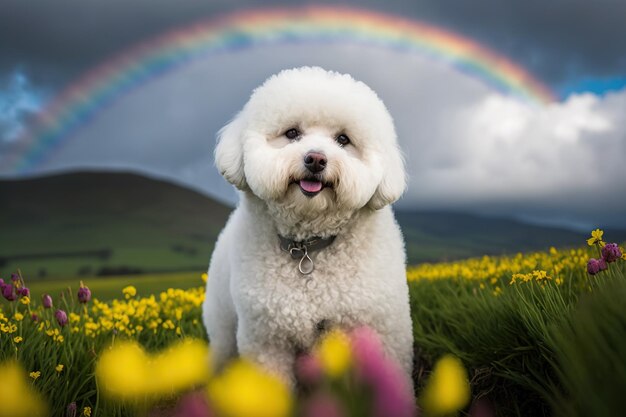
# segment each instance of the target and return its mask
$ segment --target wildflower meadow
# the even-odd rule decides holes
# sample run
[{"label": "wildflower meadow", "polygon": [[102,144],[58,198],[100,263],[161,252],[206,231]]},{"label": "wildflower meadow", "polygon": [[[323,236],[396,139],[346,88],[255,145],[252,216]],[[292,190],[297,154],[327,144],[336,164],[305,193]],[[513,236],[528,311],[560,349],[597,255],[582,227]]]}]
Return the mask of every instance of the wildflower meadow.
[{"label": "wildflower meadow", "polygon": [[0,417],[41,416],[114,416],[319,417],[364,416],[381,417],[470,415],[479,417],[500,416],[613,416],[623,411],[626,382],[626,309],[622,308],[626,293],[626,253],[618,244],[605,242],[602,230],[595,230],[584,247],[495,257],[489,256],[445,263],[425,264],[407,268],[415,339],[414,381],[405,381],[396,365],[388,360],[375,333],[366,327],[325,332],[314,351],[301,354],[296,364],[296,385],[292,388],[243,358],[236,359],[224,369],[211,369],[210,348],[200,317],[206,274],[199,278],[197,287],[184,290],[171,288],[159,294],[141,294],[132,284],[120,289],[118,298],[102,301],[85,280],[61,293],[32,298],[27,277],[16,271],[0,280]]}]

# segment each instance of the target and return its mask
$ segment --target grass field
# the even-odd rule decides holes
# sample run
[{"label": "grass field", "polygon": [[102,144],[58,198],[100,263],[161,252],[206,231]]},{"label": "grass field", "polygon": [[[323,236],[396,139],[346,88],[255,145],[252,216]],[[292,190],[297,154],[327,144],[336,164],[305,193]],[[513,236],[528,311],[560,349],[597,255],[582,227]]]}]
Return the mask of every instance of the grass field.
[{"label": "grass field", "polygon": [[[82,282],[89,287],[93,294],[97,294],[98,299],[104,301],[108,301],[121,296],[121,289],[129,285],[133,285],[136,289],[138,294],[142,296],[153,294],[157,294],[170,288],[176,288],[184,290],[202,285],[201,277],[202,271],[190,272],[156,274],[123,276],[105,277],[94,277],[82,278]],[[79,281],[76,279],[64,279],[62,280],[43,280],[35,281],[29,284],[29,288],[33,299],[40,300],[42,295],[47,294],[58,296],[60,293],[69,289],[73,294],[79,289]]]},{"label": "grass field", "polygon": [[[199,273],[187,273],[153,276],[86,279],[90,300],[76,280],[32,282],[30,296],[6,292],[0,307],[0,417],[20,415],[6,412],[10,404],[28,415],[44,415],[34,408],[38,403],[60,417],[72,403],[85,416],[190,415],[184,407],[200,407],[203,413],[225,417],[308,416],[310,407],[337,406],[341,416],[413,415],[393,368],[376,355],[376,341],[368,336],[336,335],[310,354],[314,364],[303,383],[312,385],[297,396],[249,363],[235,362],[220,375],[207,375],[199,365],[206,356],[206,336],[201,321],[201,306],[205,290]],[[407,269],[414,331],[416,356],[414,382],[422,415],[525,416],[621,416],[626,382],[623,360],[626,355],[626,311],[622,305],[626,294],[626,263],[623,249],[603,243],[597,230],[588,247],[492,257],[487,256],[451,262],[424,264]],[[40,296],[44,293],[52,294],[54,309],[44,308]],[[178,344],[190,338],[201,341]],[[6,397],[10,387],[16,395]],[[269,415],[258,410],[274,410]],[[18,277],[15,286],[24,285]]]}]

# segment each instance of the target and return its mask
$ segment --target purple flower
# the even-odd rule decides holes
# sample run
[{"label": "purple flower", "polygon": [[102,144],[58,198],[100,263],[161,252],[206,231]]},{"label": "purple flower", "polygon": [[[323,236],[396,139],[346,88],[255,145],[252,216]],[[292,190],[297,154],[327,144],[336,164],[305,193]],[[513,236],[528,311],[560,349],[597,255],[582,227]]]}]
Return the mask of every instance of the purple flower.
[{"label": "purple flower", "polygon": [[173,414],[174,417],[212,417],[214,415],[207,402],[204,395],[200,392],[193,392],[183,396],[180,400]]},{"label": "purple flower", "polygon": [[31,315],[31,320],[36,323],[39,322],[39,316],[37,314],[33,313]]},{"label": "purple flower", "polygon": [[64,326],[68,324],[68,318],[66,312],[60,309],[57,309],[55,313],[55,317],[60,326]]},{"label": "purple flower", "polygon": [[44,294],[42,297],[42,303],[43,307],[48,309],[53,307],[53,302],[52,297],[48,294]]},{"label": "purple flower", "polygon": [[11,275],[11,279],[13,282],[17,282],[19,279],[19,275],[15,273],[12,273]]},{"label": "purple flower", "polygon": [[598,261],[599,270],[602,271],[606,270],[608,267],[608,265],[604,258],[600,258],[596,261]]},{"label": "purple flower", "polygon": [[91,298],[91,292],[88,287],[84,286],[81,280],[80,287],[78,290],[77,296],[80,303],[87,303]]},{"label": "purple flower", "polygon": [[76,417],[77,409],[77,407],[76,402],[72,402],[67,406],[66,413],[66,417]]},{"label": "purple flower", "polygon": [[16,297],[15,287],[11,284],[4,284],[2,287],[2,294],[8,301],[12,301],[16,300],[17,296]]},{"label": "purple flower", "polygon": [[313,385],[320,381],[323,375],[323,370],[321,365],[318,359],[311,355],[304,355],[297,358],[296,363],[296,374],[299,380],[299,382],[303,382],[304,384]]},{"label": "purple flower", "polygon": [[587,264],[587,271],[590,275],[594,275],[597,274],[600,270],[600,265],[597,259],[593,258],[590,258]]},{"label": "purple flower", "polygon": [[619,246],[615,243],[608,243],[603,247],[601,251],[602,257],[605,261],[610,263],[615,261],[621,258],[622,254]]},{"label": "purple flower", "polygon": [[5,285],[5,281],[1,278],[0,279],[0,288],[4,286]]},{"label": "purple flower", "polygon": [[305,404],[302,413],[304,417],[342,417],[345,415],[340,404],[334,396],[332,396],[328,393],[318,393],[309,399]]},{"label": "purple flower", "polygon": [[28,297],[30,296],[30,292],[29,288],[25,287],[22,287],[22,288],[18,290],[18,292],[21,296],[22,297]]},{"label": "purple flower", "polygon": [[380,340],[374,331],[366,327],[354,329],[351,336],[357,374],[362,380],[372,387],[374,406],[374,417],[381,417],[390,416],[407,417],[415,415],[414,398],[410,383],[398,365],[386,357]]}]

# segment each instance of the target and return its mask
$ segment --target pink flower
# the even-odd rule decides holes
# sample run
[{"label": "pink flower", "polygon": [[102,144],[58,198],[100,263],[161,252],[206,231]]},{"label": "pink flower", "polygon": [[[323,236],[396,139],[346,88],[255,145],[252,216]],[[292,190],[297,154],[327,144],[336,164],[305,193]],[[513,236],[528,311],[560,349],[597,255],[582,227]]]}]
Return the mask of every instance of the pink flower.
[{"label": "pink flower", "polygon": [[414,396],[407,377],[397,364],[386,357],[380,340],[374,331],[366,327],[362,327],[353,331],[351,335],[356,367],[357,375],[373,389],[374,415],[378,417],[394,416],[399,417],[407,417],[415,415]]},{"label": "pink flower", "polygon": [[212,417],[213,415],[202,392],[192,392],[182,397],[178,403],[172,417]]},{"label": "pink flower", "polygon": [[313,385],[320,381],[323,375],[323,370],[321,365],[318,359],[311,355],[303,355],[298,357],[296,361],[296,374],[299,380],[304,383],[309,385]]},{"label": "pink flower", "polygon": [[338,402],[336,398],[328,393],[318,393],[306,401],[303,407],[302,416],[305,417],[343,417],[345,414],[340,403]]}]

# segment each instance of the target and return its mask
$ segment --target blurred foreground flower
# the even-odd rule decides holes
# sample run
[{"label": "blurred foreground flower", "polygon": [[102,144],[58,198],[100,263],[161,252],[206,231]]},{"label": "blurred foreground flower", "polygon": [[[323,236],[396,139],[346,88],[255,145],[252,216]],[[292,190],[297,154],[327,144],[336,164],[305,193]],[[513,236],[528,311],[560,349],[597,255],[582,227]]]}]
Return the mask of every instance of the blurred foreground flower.
[{"label": "blurred foreground flower", "polygon": [[104,351],[96,367],[96,375],[99,385],[110,398],[120,401],[131,401],[149,399],[175,394],[181,391],[205,384],[208,380],[209,376],[208,358],[209,352],[206,344],[196,340],[185,340],[155,355],[149,355],[135,342],[121,342]]},{"label": "blurred foreground flower", "polygon": [[30,385],[26,379],[26,373],[20,366],[13,362],[0,363],[0,417],[35,417],[47,415],[45,405],[40,396]]},{"label": "blurred foreground flower", "polygon": [[381,417],[393,416],[398,417],[409,417],[415,414],[414,396],[412,388],[404,373],[396,363],[390,360],[385,356],[382,344],[379,338],[373,330],[367,327],[362,327],[353,331],[350,335],[353,351],[357,377],[371,387],[374,408],[373,412],[374,416]]},{"label": "blurred foreground flower", "polygon": [[429,416],[436,416],[449,415],[457,412],[469,402],[470,398],[470,388],[467,373],[461,361],[453,355],[444,355],[435,365],[433,371],[421,396],[421,404],[426,415]]},{"label": "blurred foreground flower", "polygon": [[238,359],[230,364],[223,373],[212,380],[208,386],[208,396],[212,405],[216,408],[218,415],[226,417],[283,417],[288,416],[291,410],[293,401],[290,391],[286,385],[273,375],[268,374],[256,365],[244,359]]},{"label": "blurred foreground flower", "polygon": [[330,376],[336,378],[340,376],[346,372],[351,362],[351,351],[350,342],[346,334],[338,331],[332,331],[322,339],[321,343],[317,347],[314,355],[318,358],[323,370]]}]

